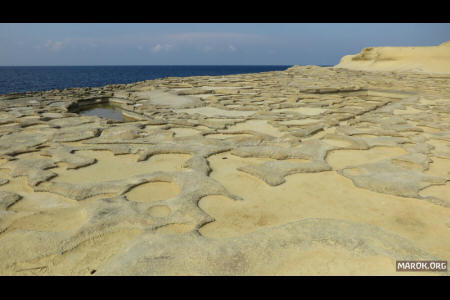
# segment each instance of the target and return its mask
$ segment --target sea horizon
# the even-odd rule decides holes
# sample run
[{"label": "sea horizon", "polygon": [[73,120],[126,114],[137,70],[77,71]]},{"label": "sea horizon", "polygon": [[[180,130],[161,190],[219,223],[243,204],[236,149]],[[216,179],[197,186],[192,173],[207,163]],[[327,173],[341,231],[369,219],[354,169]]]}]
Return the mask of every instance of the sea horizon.
[{"label": "sea horizon", "polygon": [[[1,67],[93,67],[91,66],[97,67],[118,66],[122,67],[123,66],[178,66],[293,66],[297,64],[241,64],[162,64],[140,65],[130,65],[126,64],[128,65],[9,65],[4,65],[0,66]],[[321,65],[316,65],[319,66]]]},{"label": "sea horizon", "polygon": [[239,74],[258,73],[272,71],[282,71],[295,65],[90,65],[44,66],[0,66],[0,94],[23,93],[49,91],[49,90],[86,87],[99,87],[111,84],[125,84],[168,77],[214,76],[221,76]]}]

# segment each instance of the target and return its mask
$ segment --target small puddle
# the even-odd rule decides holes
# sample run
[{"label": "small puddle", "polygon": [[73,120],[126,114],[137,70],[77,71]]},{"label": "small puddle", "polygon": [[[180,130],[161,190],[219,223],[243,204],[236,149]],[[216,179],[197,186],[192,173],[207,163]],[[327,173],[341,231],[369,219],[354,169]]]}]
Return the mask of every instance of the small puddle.
[{"label": "small puddle", "polygon": [[98,116],[102,118],[124,122],[128,122],[133,121],[133,120],[124,116],[121,111],[119,107],[109,104],[106,103],[102,104],[96,104],[83,107],[79,112],[80,115],[89,116]]}]

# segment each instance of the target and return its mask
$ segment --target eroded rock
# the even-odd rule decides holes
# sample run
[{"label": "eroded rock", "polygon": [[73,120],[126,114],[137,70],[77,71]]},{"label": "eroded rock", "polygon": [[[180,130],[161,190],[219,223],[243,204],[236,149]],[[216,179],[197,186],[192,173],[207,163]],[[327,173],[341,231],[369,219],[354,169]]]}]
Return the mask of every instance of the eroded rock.
[{"label": "eroded rock", "polygon": [[[450,255],[448,224],[450,201],[445,192],[448,188],[450,162],[449,79],[428,74],[359,71],[311,66],[295,66],[283,71],[223,76],[171,77],[128,84],[0,96],[0,274],[17,275],[92,275],[228,275],[395,274],[395,259],[448,259]],[[245,189],[244,184],[276,190],[305,205],[322,193],[320,186],[327,183],[308,182],[314,192],[307,194],[290,190],[296,177],[323,173],[352,187],[377,196],[371,209],[372,217],[356,222],[336,213],[342,219],[306,218],[270,227],[262,215],[253,231],[227,238],[207,238],[200,233],[202,227],[215,221],[214,216],[202,210],[198,203],[202,198],[214,196],[226,198],[232,208],[239,209],[239,203],[247,203],[255,217],[270,209],[270,201],[282,201],[274,196],[258,203],[230,192]],[[117,106],[132,120],[123,123],[94,116],[80,116],[76,112],[85,105],[110,102]],[[336,191],[336,199],[325,200],[331,211],[343,202],[351,214],[365,216],[365,197],[348,205],[345,194]],[[51,195],[65,208],[51,208],[42,204],[42,195]],[[405,215],[389,217],[384,215],[392,202]],[[422,190],[438,187],[442,189],[429,196],[421,196]],[[239,216],[251,219],[245,210]],[[97,168],[99,173],[85,174]],[[85,178],[77,178],[75,174],[84,174]]]}]

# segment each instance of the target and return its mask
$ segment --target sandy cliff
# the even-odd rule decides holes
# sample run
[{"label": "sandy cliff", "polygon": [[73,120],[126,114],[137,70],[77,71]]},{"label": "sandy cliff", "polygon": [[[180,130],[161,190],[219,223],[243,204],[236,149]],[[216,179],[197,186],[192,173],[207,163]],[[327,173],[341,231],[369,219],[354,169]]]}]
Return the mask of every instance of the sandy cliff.
[{"label": "sandy cliff", "polygon": [[347,55],[342,58],[340,62],[335,68],[343,68],[356,70],[375,71],[389,71],[412,72],[443,73],[450,74],[450,41],[437,46],[419,47],[376,47],[364,48],[359,54],[353,55]]}]

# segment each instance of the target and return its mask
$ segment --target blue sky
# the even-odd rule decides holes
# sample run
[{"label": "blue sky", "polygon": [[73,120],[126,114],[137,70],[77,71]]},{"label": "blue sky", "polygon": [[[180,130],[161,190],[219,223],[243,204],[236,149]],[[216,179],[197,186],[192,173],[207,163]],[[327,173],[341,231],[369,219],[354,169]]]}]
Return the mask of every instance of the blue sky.
[{"label": "blue sky", "polygon": [[0,66],[86,65],[308,65],[336,65],[343,55],[358,53],[363,47],[382,46],[424,46],[437,45],[450,40],[450,23],[437,24],[429,23],[408,24],[404,23],[389,24],[385,23],[263,23],[160,23],[73,23],[62,23],[14,24],[0,23]]}]

